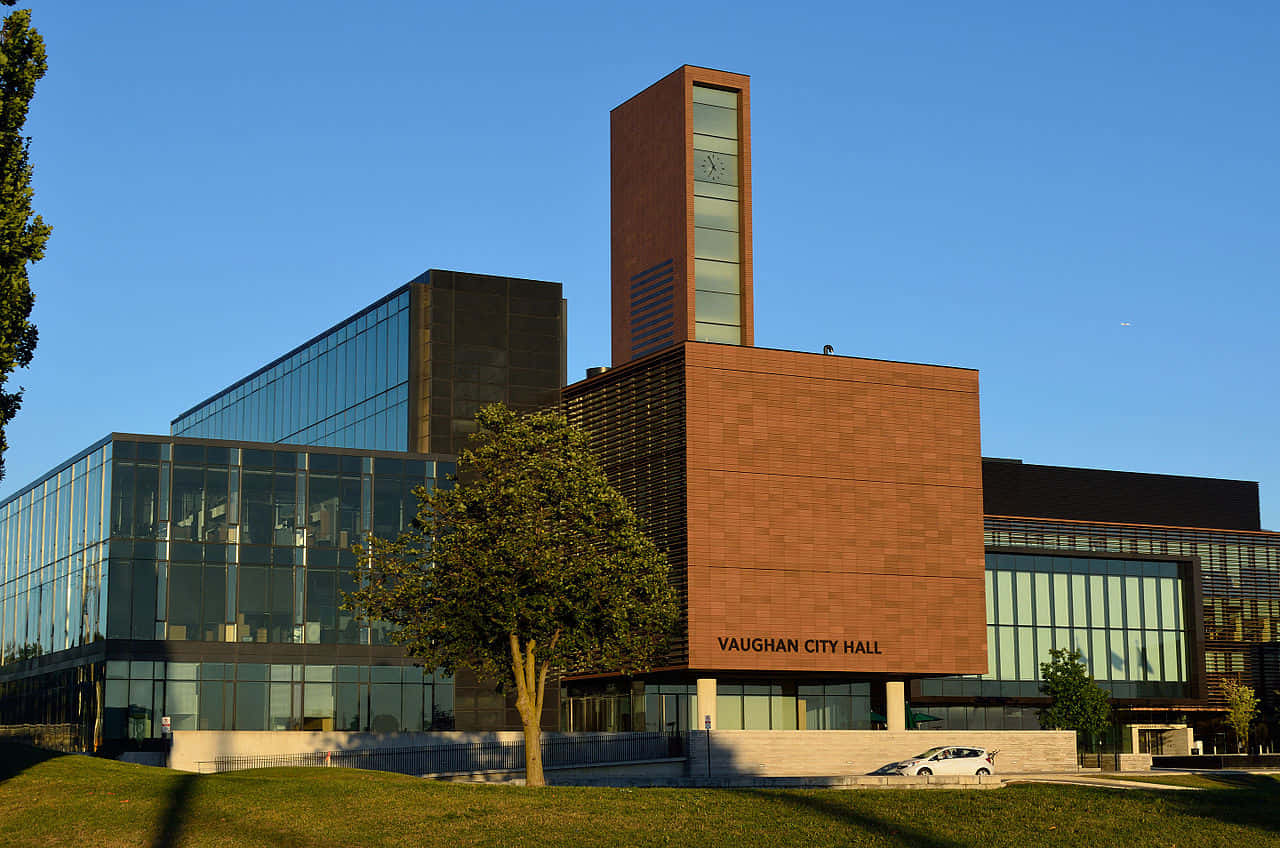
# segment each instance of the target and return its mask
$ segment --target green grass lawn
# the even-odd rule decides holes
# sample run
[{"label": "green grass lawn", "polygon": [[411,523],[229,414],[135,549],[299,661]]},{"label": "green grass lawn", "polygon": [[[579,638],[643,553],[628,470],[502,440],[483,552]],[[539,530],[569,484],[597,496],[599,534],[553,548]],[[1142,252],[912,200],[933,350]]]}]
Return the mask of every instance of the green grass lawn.
[{"label": "green grass lawn", "polygon": [[1245,846],[1280,845],[1280,785],[1273,781],[1195,792],[1130,791],[1076,786],[1022,785],[996,790],[857,791],[543,788],[438,783],[392,774],[340,769],[273,769],[203,776],[76,756],[53,756],[17,746],[0,745],[0,846],[94,848],[114,846],[587,846],[690,845],[702,848],[764,846],[1040,846]]},{"label": "green grass lawn", "polygon": [[1203,789],[1221,789],[1250,788],[1262,791],[1273,789],[1277,786],[1277,778],[1269,775],[1261,775],[1228,772],[1221,774],[1125,774],[1105,773],[1099,776],[1106,779],[1189,787]]}]

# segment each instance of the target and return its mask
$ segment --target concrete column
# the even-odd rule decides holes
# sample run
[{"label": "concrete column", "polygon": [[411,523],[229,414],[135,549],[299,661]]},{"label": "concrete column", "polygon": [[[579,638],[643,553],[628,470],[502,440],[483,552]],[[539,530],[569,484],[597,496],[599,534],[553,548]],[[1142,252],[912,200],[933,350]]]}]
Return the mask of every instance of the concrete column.
[{"label": "concrete column", "polygon": [[705,717],[709,715],[711,720],[711,730],[717,729],[716,698],[716,678],[698,678],[696,682],[696,690],[698,709],[698,715],[694,717],[696,729],[701,730],[705,729]]},{"label": "concrete column", "polygon": [[891,731],[906,731],[905,701],[905,690],[904,681],[899,681],[890,680],[885,683],[886,699],[886,730]]}]

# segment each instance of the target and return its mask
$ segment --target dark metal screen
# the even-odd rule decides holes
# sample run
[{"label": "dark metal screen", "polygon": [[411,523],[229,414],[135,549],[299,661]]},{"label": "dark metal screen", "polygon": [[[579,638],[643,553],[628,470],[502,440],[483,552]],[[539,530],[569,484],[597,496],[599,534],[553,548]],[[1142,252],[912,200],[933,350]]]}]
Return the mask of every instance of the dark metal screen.
[{"label": "dark metal screen", "polygon": [[[669,559],[671,583],[677,591],[682,611],[687,609],[687,529],[685,407],[685,379],[683,345],[653,356],[637,367],[633,364],[564,390],[564,409],[571,423],[589,434],[592,447],[611,484],[621,492],[642,521],[646,533]],[[685,664],[688,656],[687,621],[683,618],[670,646],[666,664]]]}]

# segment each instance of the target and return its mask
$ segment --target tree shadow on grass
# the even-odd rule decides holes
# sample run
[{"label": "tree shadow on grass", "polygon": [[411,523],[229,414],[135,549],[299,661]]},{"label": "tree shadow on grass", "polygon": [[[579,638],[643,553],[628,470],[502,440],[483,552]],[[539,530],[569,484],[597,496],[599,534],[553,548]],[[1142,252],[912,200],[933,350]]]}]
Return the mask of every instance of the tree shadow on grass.
[{"label": "tree shadow on grass", "polygon": [[913,848],[960,848],[962,843],[943,839],[908,825],[879,818],[838,803],[820,793],[754,789],[746,791],[768,800],[782,803],[794,808],[819,814],[849,827],[892,839],[901,845]]},{"label": "tree shadow on grass", "polygon": [[1219,780],[1226,784],[1223,788],[1181,792],[1167,792],[1163,794],[1166,805],[1182,815],[1280,833],[1280,781],[1268,775],[1258,775],[1243,773],[1223,773],[1219,774],[1204,774],[1203,777]]},{"label": "tree shadow on grass", "polygon": [[0,742],[0,783],[3,783],[30,768],[57,757],[67,756],[61,752],[43,749],[19,743],[7,742]]},{"label": "tree shadow on grass", "polygon": [[198,775],[191,773],[182,773],[174,778],[168,804],[159,825],[158,832],[151,848],[174,848],[178,845],[189,809],[191,797]]}]

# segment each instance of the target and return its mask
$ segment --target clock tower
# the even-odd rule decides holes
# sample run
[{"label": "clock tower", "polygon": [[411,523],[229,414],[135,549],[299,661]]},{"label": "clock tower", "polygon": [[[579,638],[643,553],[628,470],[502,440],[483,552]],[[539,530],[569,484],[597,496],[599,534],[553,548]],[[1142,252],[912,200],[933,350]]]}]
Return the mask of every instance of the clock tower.
[{"label": "clock tower", "polygon": [[614,367],[688,339],[747,346],[753,344],[749,76],[685,65],[614,109],[611,114],[612,358]]}]

